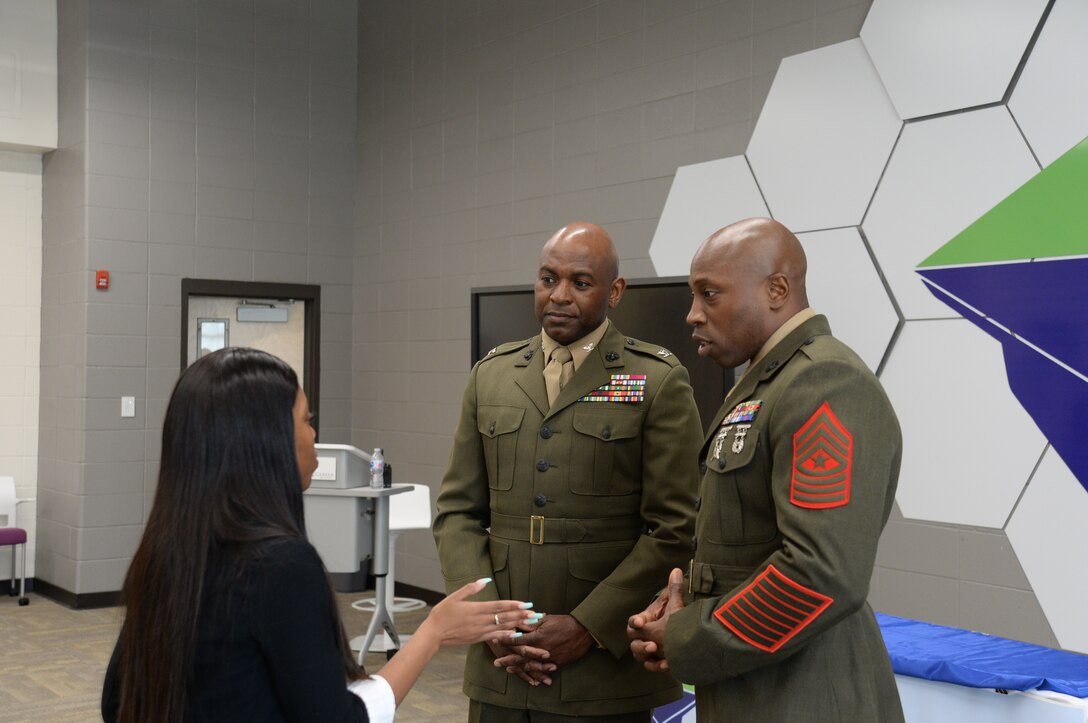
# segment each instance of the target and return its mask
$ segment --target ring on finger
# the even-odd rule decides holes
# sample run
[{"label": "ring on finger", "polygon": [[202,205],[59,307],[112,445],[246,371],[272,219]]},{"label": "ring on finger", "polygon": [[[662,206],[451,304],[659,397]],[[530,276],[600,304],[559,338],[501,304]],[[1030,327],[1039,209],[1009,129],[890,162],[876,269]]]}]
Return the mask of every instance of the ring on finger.
[{"label": "ring on finger", "polygon": [[501,626],[502,624],[501,622],[498,614],[495,614],[494,617],[495,625],[497,626]]}]

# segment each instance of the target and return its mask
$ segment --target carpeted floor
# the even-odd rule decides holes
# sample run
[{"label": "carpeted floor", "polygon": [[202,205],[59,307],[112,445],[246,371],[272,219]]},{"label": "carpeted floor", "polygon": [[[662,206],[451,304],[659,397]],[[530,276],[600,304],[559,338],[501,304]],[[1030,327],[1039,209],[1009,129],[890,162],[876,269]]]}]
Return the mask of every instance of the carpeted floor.
[{"label": "carpeted floor", "polygon": [[[0,594],[0,644],[4,654],[0,659],[0,722],[71,723],[100,720],[99,703],[102,680],[121,620],[119,609],[73,610],[32,593],[30,606],[18,607],[16,598]],[[467,700],[461,692],[464,649],[444,649],[429,666],[398,711],[397,723],[428,723],[465,720],[468,708]],[[365,633],[370,616],[351,608],[349,603],[367,594],[352,593],[339,595],[341,610],[349,638]],[[424,617],[426,610],[396,615],[397,632],[411,632]],[[371,653],[367,659],[368,670],[376,673],[385,662],[385,653]]]}]

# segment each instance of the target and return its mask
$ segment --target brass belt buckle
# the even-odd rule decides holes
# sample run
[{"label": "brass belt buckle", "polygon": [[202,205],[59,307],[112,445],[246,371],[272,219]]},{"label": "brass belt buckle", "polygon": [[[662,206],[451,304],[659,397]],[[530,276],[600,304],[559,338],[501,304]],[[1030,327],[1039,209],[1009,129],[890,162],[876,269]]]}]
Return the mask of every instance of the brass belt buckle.
[{"label": "brass belt buckle", "polygon": [[544,517],[534,515],[530,517],[530,544],[536,545],[540,545],[544,544]]}]

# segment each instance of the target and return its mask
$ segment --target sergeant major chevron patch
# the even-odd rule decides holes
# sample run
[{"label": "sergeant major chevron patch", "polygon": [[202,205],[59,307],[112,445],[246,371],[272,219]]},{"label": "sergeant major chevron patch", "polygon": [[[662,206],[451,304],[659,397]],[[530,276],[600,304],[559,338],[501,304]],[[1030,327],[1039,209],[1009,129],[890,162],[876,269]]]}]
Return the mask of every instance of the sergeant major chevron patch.
[{"label": "sergeant major chevron patch", "polygon": [[852,468],[853,436],[835,415],[826,400],[793,436],[793,460],[790,491],[790,499],[793,504],[803,508],[824,509],[842,506],[849,504]]}]

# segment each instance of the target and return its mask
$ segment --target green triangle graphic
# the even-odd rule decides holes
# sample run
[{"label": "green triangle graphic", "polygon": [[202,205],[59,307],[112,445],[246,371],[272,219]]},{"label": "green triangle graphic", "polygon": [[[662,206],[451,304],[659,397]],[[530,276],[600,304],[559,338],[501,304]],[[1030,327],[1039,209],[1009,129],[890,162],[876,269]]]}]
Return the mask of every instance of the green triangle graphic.
[{"label": "green triangle graphic", "polygon": [[1085,138],[919,264],[919,268],[926,267],[1083,255],[1088,254],[1088,138]]}]

